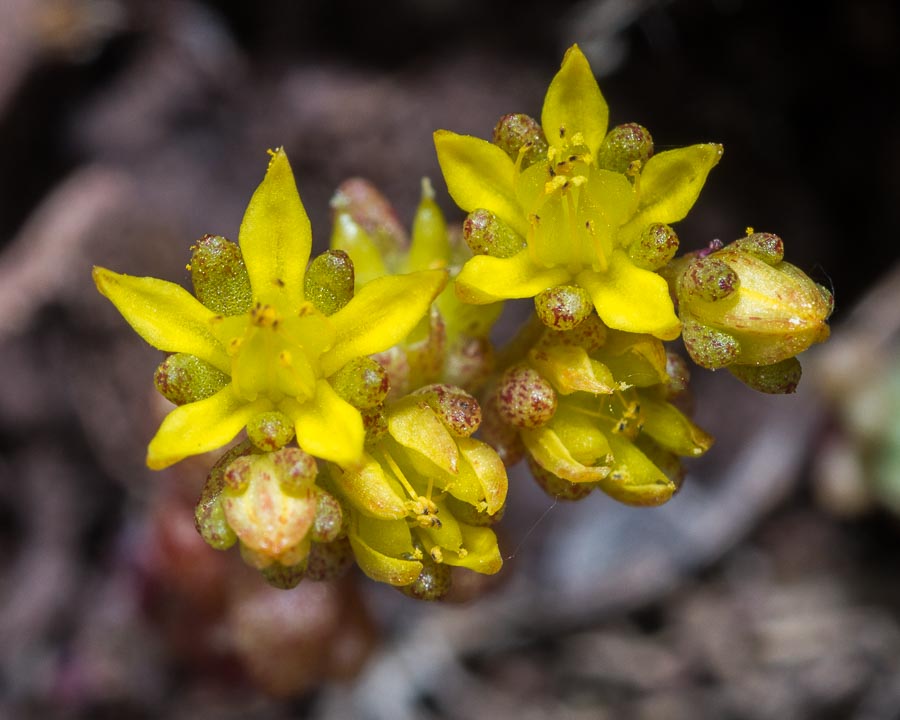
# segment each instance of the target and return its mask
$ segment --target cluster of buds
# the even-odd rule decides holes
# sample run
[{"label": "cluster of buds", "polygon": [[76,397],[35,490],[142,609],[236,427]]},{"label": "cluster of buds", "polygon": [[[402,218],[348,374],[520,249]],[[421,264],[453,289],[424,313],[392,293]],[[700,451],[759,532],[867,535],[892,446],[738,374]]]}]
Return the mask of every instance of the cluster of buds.
[{"label": "cluster of buds", "polygon": [[[597,488],[623,504],[655,506],[670,500],[685,477],[681,459],[703,455],[714,440],[688,418],[687,363],[662,343],[682,337],[692,360],[709,370],[726,367],[746,384],[765,392],[791,392],[800,376],[796,355],[827,336],[832,295],[784,260],[781,239],[749,230],[744,239],[678,257],[679,239],[672,225],[687,215],[723,150],[710,143],[656,153],[649,130],[633,122],[607,129],[608,109],[584,55],[573,45],[547,91],[540,121],[520,113],[501,117],[490,141],[441,130],[434,133],[437,156],[451,196],[466,214],[460,233],[449,229],[426,179],[409,234],[387,200],[365,180],[347,180],[334,195],[330,249],[311,259],[311,230],[284,150],[274,151],[265,178],[251,199],[236,243],[209,234],[193,246],[189,268],[195,294],[164,281],[95,269],[95,283],[147,342],[168,354],[154,375],[157,389],[175,405],[148,447],[147,464],[159,470],[189,456],[227,448],[210,472],[196,511],[197,528],[212,548],[225,549],[238,543],[243,559],[279,588],[336,576],[355,562],[364,574],[422,600],[444,598],[455,572],[497,573],[503,563],[492,525],[502,518],[508,488],[506,468],[525,457],[537,482],[553,496],[575,501]],[[506,300],[528,298],[535,304],[531,321],[504,347],[494,351],[490,334]]]}]

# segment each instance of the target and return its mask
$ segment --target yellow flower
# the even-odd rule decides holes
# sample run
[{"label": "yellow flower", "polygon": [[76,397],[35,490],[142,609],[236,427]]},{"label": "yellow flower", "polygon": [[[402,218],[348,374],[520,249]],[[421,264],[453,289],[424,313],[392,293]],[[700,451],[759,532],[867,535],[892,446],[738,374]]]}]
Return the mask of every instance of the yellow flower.
[{"label": "yellow flower", "polygon": [[644,161],[632,162],[626,172],[617,172],[598,160],[607,132],[608,108],[584,55],[576,45],[570,48],[544,99],[541,122],[547,145],[546,153],[536,152],[536,142],[522,144],[515,160],[502,148],[485,140],[441,130],[434,133],[438,158],[451,196],[464,211],[487,210],[523,239],[524,249],[506,258],[479,254],[467,262],[456,280],[456,291],[465,302],[482,304],[504,299],[532,297],[559,285],[576,284],[588,292],[601,319],[611,328],[674,340],[681,330],[664,279],[634,262],[628,250],[651,225],[682,220],[696,200],[710,170],[723,153],[720,144],[703,144],[659,153]]},{"label": "yellow flower", "polygon": [[337,395],[328,380],[350,360],[384,350],[401,340],[418,323],[446,282],[447,272],[438,270],[375,279],[363,286],[344,307],[327,316],[305,297],[304,278],[311,249],[310,223],[298,193],[287,157],[281,148],[273,153],[265,178],[252,197],[240,226],[239,243],[251,289],[250,310],[229,316],[211,310],[179,285],[157,279],[123,275],[98,267],[93,272],[97,286],[145,341],[162,351],[193,355],[227,376],[227,383],[211,396],[179,406],[167,416],[147,449],[147,466],[162,469],[186,457],[216,449],[230,442],[244,427],[277,412],[293,426],[299,446],[310,454],[350,468],[363,461],[364,428],[359,411]]}]

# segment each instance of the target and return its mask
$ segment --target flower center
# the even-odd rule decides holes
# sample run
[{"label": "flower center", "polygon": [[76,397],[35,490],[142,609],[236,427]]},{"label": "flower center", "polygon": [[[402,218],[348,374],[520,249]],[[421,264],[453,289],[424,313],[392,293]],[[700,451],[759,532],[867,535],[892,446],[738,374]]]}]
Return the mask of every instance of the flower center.
[{"label": "flower center", "polygon": [[330,346],[333,339],[333,330],[326,317],[307,304],[302,307],[299,314],[285,315],[273,304],[256,302],[249,312],[242,316],[222,318],[219,332],[232,362],[231,377],[234,392],[249,403],[264,396],[276,403],[289,396],[303,403],[315,395],[315,385],[320,376],[319,357]]}]

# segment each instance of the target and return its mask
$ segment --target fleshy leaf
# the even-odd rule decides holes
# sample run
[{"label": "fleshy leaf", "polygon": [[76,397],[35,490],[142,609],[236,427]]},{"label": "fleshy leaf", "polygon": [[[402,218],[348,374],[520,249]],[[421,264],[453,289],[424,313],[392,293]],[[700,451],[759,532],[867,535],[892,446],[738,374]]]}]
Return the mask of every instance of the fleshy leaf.
[{"label": "fleshy leaf", "polygon": [[444,130],[438,130],[433,135],[439,163],[450,195],[459,207],[468,213],[480,208],[489,210],[515,229],[520,234],[524,236],[528,228],[522,211],[516,199],[514,185],[515,167],[513,162],[503,149],[485,140]]},{"label": "fleshy leaf", "polygon": [[333,462],[346,469],[357,468],[364,459],[363,448],[365,433],[360,412],[337,395],[327,381],[319,380],[316,385],[316,393],[313,399],[302,404],[292,399],[283,400],[280,407],[295,423],[297,443],[303,450],[311,455]]},{"label": "fleshy leaf", "polygon": [[526,447],[536,462],[542,467],[559,477],[574,483],[596,482],[606,477],[610,470],[606,465],[596,466],[586,466],[576,460],[563,443],[559,436],[550,428],[545,426],[540,428],[523,430],[520,435]]},{"label": "fleshy leaf", "polygon": [[640,175],[640,197],[636,215],[621,229],[626,244],[637,238],[644,228],[653,223],[671,223],[683,219],[696,201],[710,171],[721,159],[723,152],[722,145],[709,143],[691,146],[657,153],[648,160]]},{"label": "fleshy leaf", "polygon": [[532,262],[527,249],[509,258],[499,258],[483,255],[476,256],[467,261],[455,281],[456,294],[464,303],[486,304],[506,299],[532,297],[544,290],[564,283],[570,279],[570,273],[563,267],[542,268]]},{"label": "fleshy leaf", "polygon": [[148,447],[146,463],[152,469],[163,469],[189,456],[199,454],[219,448],[232,440],[255,414],[271,409],[272,403],[267,399],[261,399],[249,404],[236,396],[231,387],[227,386],[214,395],[206,399],[178,407],[167,415]]},{"label": "fleshy leaf", "polygon": [[607,273],[598,273],[588,270],[581,272],[577,277],[578,283],[590,293],[598,314],[605,324],[611,328],[634,333],[648,333],[664,340],[673,340],[678,336],[681,326],[676,316],[666,281],[658,274],[639,268],[632,263],[625,252],[616,249],[611,258]]},{"label": "fleshy leaf", "polygon": [[548,142],[553,145],[558,145],[562,139],[568,140],[576,133],[582,133],[587,147],[595,155],[606,133],[608,121],[608,107],[586,58],[578,46],[573,44],[566,53],[559,71],[553,79],[546,94],[541,115],[541,123]]},{"label": "fleshy leaf", "polygon": [[245,212],[239,231],[239,244],[250,279],[254,299],[263,301],[280,296],[288,307],[298,306],[303,298],[303,280],[311,249],[311,229],[309,220],[299,195],[291,168],[283,147],[272,153],[265,178],[254,193]]},{"label": "fleshy leaf", "polygon": [[171,282],[149,277],[137,277],[116,273],[101,267],[94,267],[93,277],[99,292],[109,299],[133,329],[150,345],[165,352],[186,353],[198,357],[224,372],[230,372],[230,362],[221,344],[211,331],[211,322],[217,316],[202,304],[184,288]]},{"label": "fleshy leaf", "polygon": [[337,371],[353,358],[368,355],[386,350],[405,338],[427,312],[430,305],[446,284],[447,272],[443,270],[430,270],[404,275],[380,277],[363,286],[348,304],[329,318],[336,331],[334,346],[320,358],[323,372],[326,377]]}]

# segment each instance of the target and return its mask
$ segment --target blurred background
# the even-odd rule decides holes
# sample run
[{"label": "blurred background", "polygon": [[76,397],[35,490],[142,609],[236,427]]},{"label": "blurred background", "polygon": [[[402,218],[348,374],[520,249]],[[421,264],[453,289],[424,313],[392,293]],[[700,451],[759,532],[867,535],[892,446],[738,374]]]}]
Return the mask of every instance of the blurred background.
[{"label": "blurred background", "polygon": [[[900,224],[899,7],[889,0],[783,3],[772,0],[584,0],[577,2],[429,0],[370,3],[277,0],[233,4],[199,0],[0,0],[0,717],[5,718],[621,718],[885,718],[900,718],[900,353],[900,276],[895,236]],[[696,420],[719,438],[709,455],[691,465],[684,491],[660,510],[628,510],[596,493],[578,504],[553,503],[519,467],[511,473],[511,505],[500,534],[506,565],[497,579],[456,589],[455,604],[423,605],[353,574],[340,584],[303,583],[293,591],[270,590],[236,555],[208,550],[194,530],[192,509],[206,469],[196,462],[156,474],[143,467],[144,449],[165,409],[149,380],[161,356],[141,343],[92,285],[91,265],[187,282],[188,245],[207,232],[234,238],[247,200],[264,173],[267,147],[287,147],[320,251],[328,245],[330,196],[340,181],[358,175],[376,182],[409,224],[423,176],[431,176],[449,220],[461,220],[440,179],[430,135],[437,127],[487,137],[501,113],[539,113],[546,86],[573,41],[589,55],[616,124],[635,120],[649,128],[659,149],[715,140],[726,148],[693,213],[677,228],[685,250],[741,237],[746,226],[782,235],[789,260],[835,291],[833,338],[805,355],[800,393],[774,398],[756,395],[726,374],[695,373]]]}]

